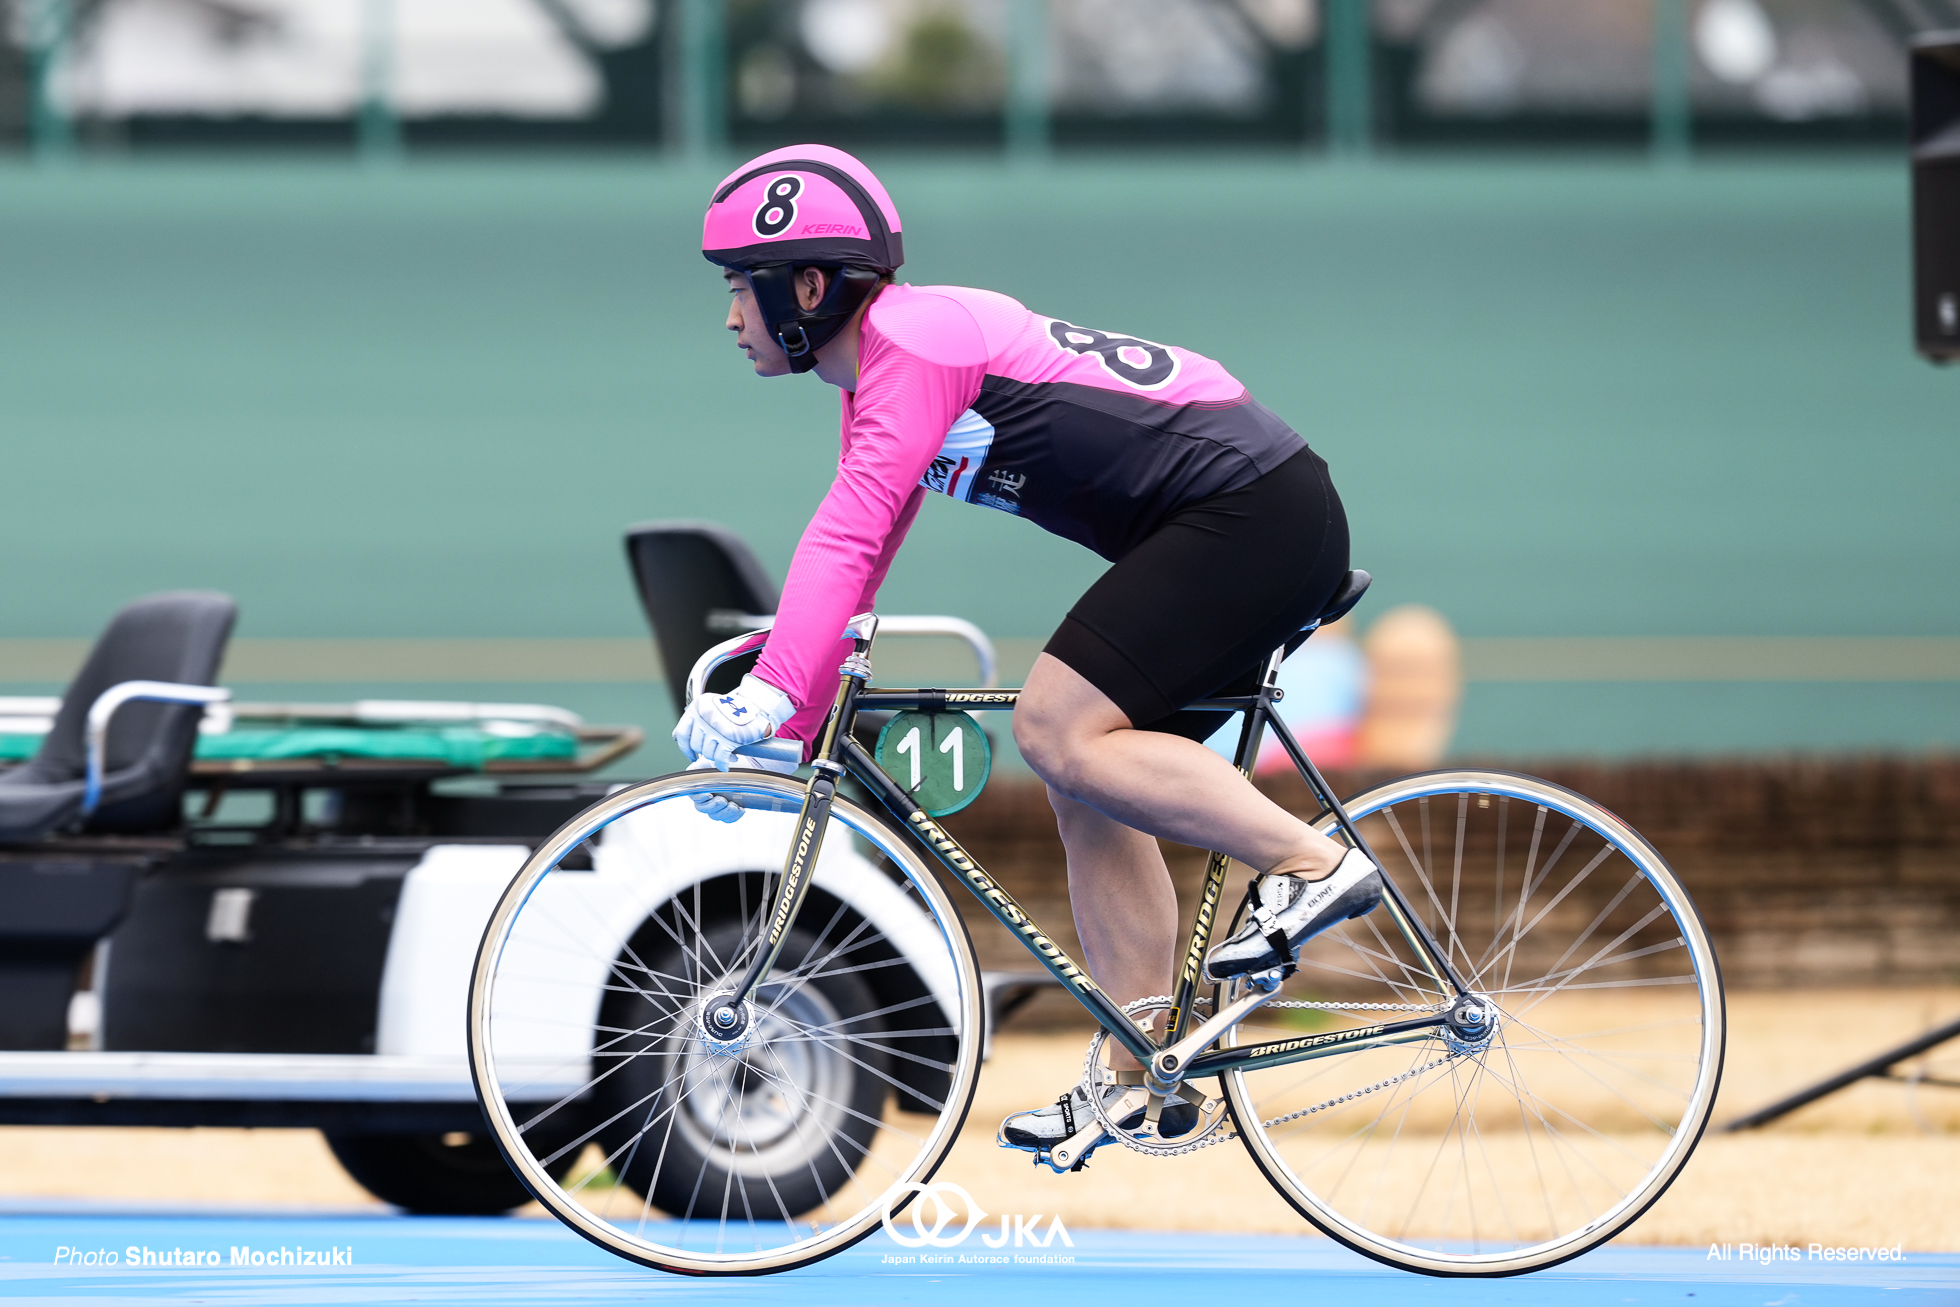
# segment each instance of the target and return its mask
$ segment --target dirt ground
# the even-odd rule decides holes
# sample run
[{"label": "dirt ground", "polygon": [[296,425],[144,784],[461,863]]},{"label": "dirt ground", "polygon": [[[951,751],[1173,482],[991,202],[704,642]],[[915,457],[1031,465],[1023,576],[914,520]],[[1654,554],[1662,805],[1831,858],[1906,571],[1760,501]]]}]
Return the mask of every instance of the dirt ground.
[{"label": "dirt ground", "polygon": [[[1904,1245],[1908,1250],[1960,1250],[1960,1090],[1869,1081],[1801,1111],[1771,1127],[1739,1136],[1710,1132],[1677,1183],[1622,1241],[1673,1245],[1754,1242]],[[1060,1177],[992,1143],[1001,1115],[1050,1099],[1080,1074],[1086,1031],[1010,1031],[998,1039],[963,1136],[938,1178],[962,1184],[988,1212],[1058,1215],[1073,1226],[1311,1233],[1305,1222],[1265,1185],[1242,1148],[1229,1144],[1161,1162],[1106,1146],[1084,1172]],[[237,1205],[356,1206],[375,1203],[344,1174],[316,1132],[275,1130],[51,1129],[0,1127],[0,1194]],[[1960,1012],[1960,989],[1732,994],[1728,1064],[1715,1118],[1718,1125]],[[1960,1043],[1907,1070],[1950,1080],[1960,1079]]]}]

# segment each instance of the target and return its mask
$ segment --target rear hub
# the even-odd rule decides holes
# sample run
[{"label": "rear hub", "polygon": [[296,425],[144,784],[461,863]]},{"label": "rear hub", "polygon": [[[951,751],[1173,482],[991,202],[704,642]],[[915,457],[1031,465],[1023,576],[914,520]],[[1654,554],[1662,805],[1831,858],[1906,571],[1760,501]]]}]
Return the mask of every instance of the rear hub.
[{"label": "rear hub", "polygon": [[1487,1048],[1498,1026],[1498,1009],[1491,1000],[1479,994],[1465,994],[1458,997],[1445,1014],[1444,1038],[1451,1050],[1459,1054],[1474,1054]]}]

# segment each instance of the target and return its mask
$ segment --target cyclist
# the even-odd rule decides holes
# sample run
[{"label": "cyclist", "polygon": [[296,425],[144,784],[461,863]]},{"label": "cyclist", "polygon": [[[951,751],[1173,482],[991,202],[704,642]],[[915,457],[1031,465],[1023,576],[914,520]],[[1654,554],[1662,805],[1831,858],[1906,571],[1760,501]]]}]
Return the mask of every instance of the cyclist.
[{"label": "cyclist", "polygon": [[[903,259],[900,217],[884,187],[860,161],[834,148],[804,144],[762,154],[717,185],[704,221],[703,254],[723,269],[732,299],[726,325],[760,377],[812,372],[841,391],[841,452],[834,481],[798,544],[762,658],[734,691],[697,697],[673,734],[695,765],[731,766],[736,748],[774,734],[810,741],[833,699],[848,618],[867,610],[928,491],[1017,515],[1094,551],[1113,564],[1073,607],[1030,671],[1013,717],[1015,744],[1049,791],[1065,850],[1072,908],[1091,976],[1118,1005],[1170,989],[1178,916],[1174,888],[1156,839],[1222,851],[1260,874],[1252,918],[1206,957],[1213,981],[1278,967],[1313,932],[1373,909],[1383,891],[1377,867],[1277,806],[1203,743],[1224,717],[1185,709],[1203,697],[1249,692],[1268,653],[1322,612],[1349,568],[1347,521],[1322,459],[1213,360],[1186,350],[1038,315],[1005,295],[968,288],[895,284]],[[1000,1140],[1040,1154],[1094,1118],[1080,1084],[1051,1105],[1009,1116]],[[1175,1137],[1196,1125],[1196,1108],[1173,1096],[1160,1114],[1160,1133]],[[1141,1068],[1120,1049],[1111,1097],[1143,1079]],[[741,811],[726,803],[710,815],[733,820]]]}]

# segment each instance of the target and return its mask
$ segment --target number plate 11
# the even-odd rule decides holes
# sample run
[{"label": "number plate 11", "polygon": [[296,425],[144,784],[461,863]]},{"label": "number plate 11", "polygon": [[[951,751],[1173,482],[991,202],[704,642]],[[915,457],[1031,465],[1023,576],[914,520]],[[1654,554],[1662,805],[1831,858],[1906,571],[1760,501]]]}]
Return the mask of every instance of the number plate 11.
[{"label": "number plate 11", "polygon": [[875,750],[876,761],[930,816],[939,817],[959,811],[975,799],[991,774],[991,750],[989,740],[976,721],[966,713],[954,711],[931,713],[914,711],[898,714],[880,731]]}]

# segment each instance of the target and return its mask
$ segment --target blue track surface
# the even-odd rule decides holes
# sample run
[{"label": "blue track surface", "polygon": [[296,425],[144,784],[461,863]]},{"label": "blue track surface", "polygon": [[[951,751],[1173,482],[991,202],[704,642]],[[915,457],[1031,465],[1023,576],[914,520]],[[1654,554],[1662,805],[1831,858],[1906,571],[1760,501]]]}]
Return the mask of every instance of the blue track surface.
[{"label": "blue track surface", "polygon": [[[551,1222],[353,1215],[169,1214],[121,1213],[98,1207],[35,1208],[0,1214],[0,1299],[8,1302],[294,1304],[468,1303],[473,1304],[766,1303],[875,1305],[923,1302],[946,1307],[1052,1298],[1070,1304],[1296,1302],[1339,1304],[1613,1304],[1694,1303],[1694,1307],[1819,1307],[1880,1302],[1900,1307],[1960,1304],[1960,1255],[1907,1253],[1902,1264],[1712,1261],[1702,1249],[1609,1248],[1535,1277],[1493,1281],[1435,1280],[1389,1271],[1320,1239],[1073,1231],[1074,1249],[1028,1250],[1022,1257],[1073,1257],[1073,1264],[921,1266],[886,1262],[908,1254],[881,1235],[808,1271],[760,1279],[693,1280],[644,1271],[610,1257]],[[126,1252],[131,1245],[153,1251],[214,1250],[228,1264],[231,1246],[352,1250],[353,1264],[317,1268],[56,1266],[58,1248]],[[1011,1258],[978,1246],[951,1250]]]}]

